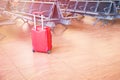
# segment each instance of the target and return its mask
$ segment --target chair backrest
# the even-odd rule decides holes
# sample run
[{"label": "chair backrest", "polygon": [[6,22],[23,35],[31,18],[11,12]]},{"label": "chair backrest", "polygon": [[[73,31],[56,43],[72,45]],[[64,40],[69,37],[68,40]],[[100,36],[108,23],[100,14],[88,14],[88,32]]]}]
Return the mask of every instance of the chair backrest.
[{"label": "chair backrest", "polygon": [[120,15],[120,0],[116,0],[114,1],[115,5],[113,5],[117,8],[115,8],[118,15]]},{"label": "chair backrest", "polygon": [[45,13],[42,14],[46,17],[50,17],[51,16],[53,11],[52,12],[54,5],[54,3],[52,2],[42,2],[41,6],[39,10],[40,11]]},{"label": "chair backrest", "polygon": [[25,6],[24,7],[22,12],[24,12],[29,13],[31,10],[33,3],[34,2],[26,2]]},{"label": "chair backrest", "polygon": [[30,8],[29,14],[30,13],[31,13],[35,11],[39,11],[41,6],[42,6],[41,2],[33,2]]},{"label": "chair backrest", "polygon": [[114,2],[116,6],[116,7],[120,7],[120,0],[114,0]]},{"label": "chair backrest", "polygon": [[99,13],[105,14],[109,14],[110,12],[111,7],[112,5],[112,1],[100,1],[98,6],[97,11]]},{"label": "chair backrest", "polygon": [[96,2],[92,1],[94,2],[91,1],[89,3],[88,1],[85,11],[88,12],[93,12],[94,13],[97,7],[98,2],[94,1]]},{"label": "chair backrest", "polygon": [[8,10],[11,6],[11,5],[8,1],[2,0],[0,0],[0,10]]},{"label": "chair backrest", "polygon": [[22,11],[26,8],[25,4],[26,6],[26,2],[18,2],[16,8],[16,10],[21,12]]},{"label": "chair backrest", "polygon": [[55,2],[57,0],[42,0],[40,1],[47,2]]},{"label": "chair backrest", "polygon": [[61,5],[64,4],[69,4],[67,3],[71,0],[58,0],[58,1]]},{"label": "chair backrest", "polygon": [[79,13],[85,13],[86,5],[87,5],[86,1],[78,1],[77,6],[75,10],[75,12],[79,12],[77,13],[81,12]]},{"label": "chair backrest", "polygon": [[75,1],[70,1],[68,4],[66,12],[67,11],[74,12],[76,7],[77,2]]}]

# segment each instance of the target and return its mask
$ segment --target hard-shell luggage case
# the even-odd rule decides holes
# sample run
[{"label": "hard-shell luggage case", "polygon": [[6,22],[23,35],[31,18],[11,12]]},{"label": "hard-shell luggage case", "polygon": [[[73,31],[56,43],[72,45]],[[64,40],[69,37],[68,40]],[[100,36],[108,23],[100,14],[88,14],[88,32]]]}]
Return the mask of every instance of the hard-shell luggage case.
[{"label": "hard-shell luggage case", "polygon": [[[50,28],[46,26],[47,27],[43,27],[43,19],[42,22],[42,26],[36,26],[36,21],[34,16],[34,26],[36,27],[32,28],[32,40],[33,52],[41,52],[50,53],[52,48],[52,37],[51,33]],[[42,19],[42,18],[41,17],[41,19]]]}]

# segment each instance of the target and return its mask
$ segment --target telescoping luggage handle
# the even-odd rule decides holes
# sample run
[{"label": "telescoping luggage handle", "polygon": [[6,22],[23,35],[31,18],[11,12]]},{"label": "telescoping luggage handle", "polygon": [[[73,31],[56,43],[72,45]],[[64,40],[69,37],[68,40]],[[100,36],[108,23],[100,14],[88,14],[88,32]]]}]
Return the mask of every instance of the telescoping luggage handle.
[{"label": "telescoping luggage handle", "polygon": [[35,31],[37,29],[36,26],[36,14],[40,14],[41,16],[42,29],[43,31],[44,27],[44,26],[43,22],[44,24],[43,17],[43,13],[45,12],[41,11],[43,12],[33,12],[34,16],[33,14],[34,19],[34,23]]}]

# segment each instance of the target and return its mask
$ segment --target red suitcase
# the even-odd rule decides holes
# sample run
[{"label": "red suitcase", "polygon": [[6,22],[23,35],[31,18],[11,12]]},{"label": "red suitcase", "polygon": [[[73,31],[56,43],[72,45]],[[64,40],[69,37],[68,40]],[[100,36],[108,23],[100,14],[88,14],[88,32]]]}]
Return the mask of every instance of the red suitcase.
[{"label": "red suitcase", "polygon": [[32,40],[33,52],[41,52],[50,53],[52,48],[52,37],[51,32],[49,27],[43,27],[43,18],[41,18],[42,20],[42,26],[36,26],[36,22],[35,17],[34,15],[34,26],[36,27],[32,28]]}]

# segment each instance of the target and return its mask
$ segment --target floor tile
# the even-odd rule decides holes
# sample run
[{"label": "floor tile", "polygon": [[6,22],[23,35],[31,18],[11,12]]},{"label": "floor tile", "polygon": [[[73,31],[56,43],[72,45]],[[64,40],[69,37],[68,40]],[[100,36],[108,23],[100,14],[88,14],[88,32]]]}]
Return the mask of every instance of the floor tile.
[{"label": "floor tile", "polygon": [[27,79],[32,80],[55,80],[53,79],[62,80],[60,79],[65,80],[66,80],[70,79],[73,74],[74,74],[72,70],[70,69],[72,68],[70,68],[65,64],[63,62],[55,60],[57,61],[54,61],[54,59],[51,59],[51,60],[44,62],[45,61],[40,61],[34,64],[34,66],[26,69],[20,69],[21,73],[23,73]]},{"label": "floor tile", "polygon": [[[120,53],[120,47],[119,42],[120,44],[120,39],[119,34],[120,36],[120,31],[119,24],[113,25],[111,28],[110,26],[104,27],[93,27],[89,25],[81,23],[75,23],[71,25],[70,25],[66,31],[60,34],[52,34],[52,41],[53,46],[51,54],[42,53],[38,52],[32,53],[32,48],[30,32],[28,36],[28,33],[20,30],[22,30],[21,26],[13,25],[4,26],[0,27],[0,34],[6,35],[5,36],[5,38],[1,40],[0,38],[0,80],[119,80],[120,70],[119,65],[120,67],[120,56],[119,51]],[[57,32],[58,31],[59,33],[59,30],[55,31]]]},{"label": "floor tile", "polygon": [[15,69],[11,70],[0,70],[0,80],[26,80],[23,75],[22,75]]}]

